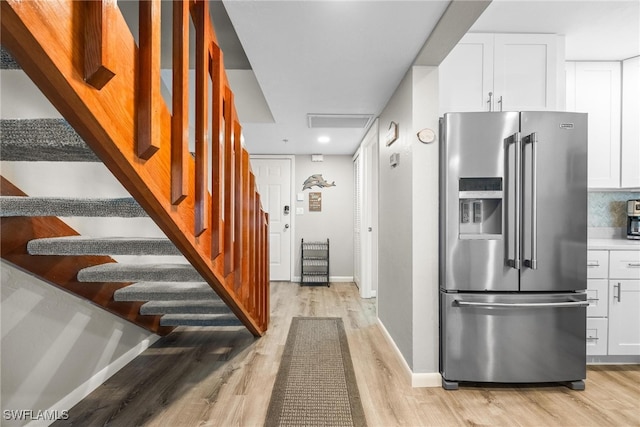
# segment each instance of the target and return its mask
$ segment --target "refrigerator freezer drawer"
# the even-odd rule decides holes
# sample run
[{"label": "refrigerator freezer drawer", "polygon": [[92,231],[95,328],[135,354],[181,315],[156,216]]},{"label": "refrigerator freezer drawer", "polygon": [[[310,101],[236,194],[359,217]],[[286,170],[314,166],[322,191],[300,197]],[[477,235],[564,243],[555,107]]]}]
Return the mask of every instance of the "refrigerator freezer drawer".
[{"label": "refrigerator freezer drawer", "polygon": [[465,381],[476,382],[521,383],[579,381],[586,377],[586,293],[538,294],[485,294],[441,293],[442,315],[441,346],[442,350],[441,373],[445,380],[455,382]]}]

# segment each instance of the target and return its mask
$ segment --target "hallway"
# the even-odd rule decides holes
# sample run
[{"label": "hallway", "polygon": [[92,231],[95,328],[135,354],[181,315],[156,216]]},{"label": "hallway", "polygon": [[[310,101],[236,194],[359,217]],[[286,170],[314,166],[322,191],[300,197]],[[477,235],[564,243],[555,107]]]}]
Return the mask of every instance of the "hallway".
[{"label": "hallway", "polygon": [[68,420],[58,421],[55,426],[139,425],[152,426],[262,426],[292,316],[343,317],[361,397],[369,426],[515,425],[595,425],[640,425],[640,366],[606,366],[589,368],[586,391],[576,393],[563,386],[476,387],[468,386],[452,392],[437,388],[411,388],[403,367],[377,325],[375,301],[359,299],[357,287],[350,283],[334,283],[329,287],[300,287],[297,283],[273,282],[271,286],[271,322],[267,335],[257,340],[244,328],[222,331],[211,328],[181,328],[159,341],[70,410]]}]

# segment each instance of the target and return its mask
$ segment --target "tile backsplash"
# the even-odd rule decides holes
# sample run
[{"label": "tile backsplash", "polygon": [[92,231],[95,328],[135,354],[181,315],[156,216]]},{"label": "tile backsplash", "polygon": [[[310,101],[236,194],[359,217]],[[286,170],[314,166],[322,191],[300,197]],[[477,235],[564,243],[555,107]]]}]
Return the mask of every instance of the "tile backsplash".
[{"label": "tile backsplash", "polygon": [[627,213],[626,215],[627,200],[634,199],[640,199],[640,192],[588,192],[588,227],[606,227],[627,228]]}]

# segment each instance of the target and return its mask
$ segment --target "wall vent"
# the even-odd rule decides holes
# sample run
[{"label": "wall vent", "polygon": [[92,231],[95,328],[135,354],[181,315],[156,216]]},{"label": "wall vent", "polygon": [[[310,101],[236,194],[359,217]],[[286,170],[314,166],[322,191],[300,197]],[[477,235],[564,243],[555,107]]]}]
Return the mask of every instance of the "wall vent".
[{"label": "wall vent", "polygon": [[367,129],[373,120],[373,115],[367,114],[307,114],[309,128],[354,128]]}]

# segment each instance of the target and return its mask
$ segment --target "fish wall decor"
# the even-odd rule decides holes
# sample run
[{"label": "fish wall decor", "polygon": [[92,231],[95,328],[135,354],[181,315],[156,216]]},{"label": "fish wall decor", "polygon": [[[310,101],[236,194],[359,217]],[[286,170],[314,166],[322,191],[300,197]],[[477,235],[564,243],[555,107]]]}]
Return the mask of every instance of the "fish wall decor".
[{"label": "fish wall decor", "polygon": [[303,186],[303,190],[310,189],[315,186],[321,188],[337,186],[336,185],[334,180],[331,184],[323,178],[321,174],[313,174],[304,181]]}]

